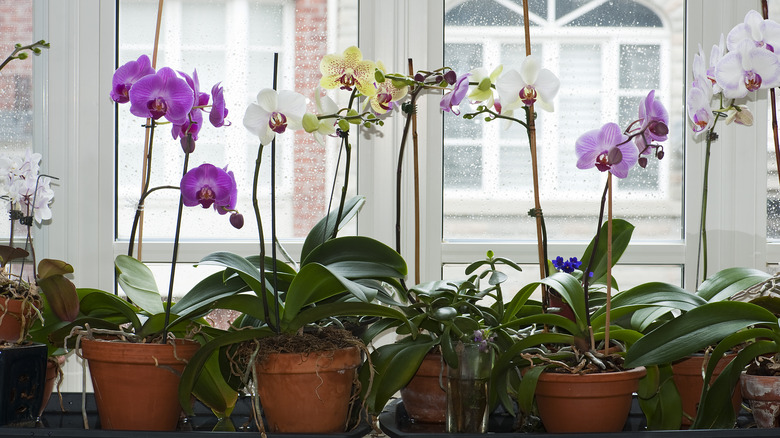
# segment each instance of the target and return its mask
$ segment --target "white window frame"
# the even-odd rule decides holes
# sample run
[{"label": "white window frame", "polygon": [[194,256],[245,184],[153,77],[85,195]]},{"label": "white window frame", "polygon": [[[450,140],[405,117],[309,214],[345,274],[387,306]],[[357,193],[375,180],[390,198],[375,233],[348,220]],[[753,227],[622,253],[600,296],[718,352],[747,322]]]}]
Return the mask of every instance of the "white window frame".
[{"label": "white window frame", "polygon": [[[39,59],[45,90],[40,96],[43,112],[36,112],[36,134],[46,139],[42,147],[47,172],[62,177],[53,207],[54,219],[44,230],[46,256],[65,259],[75,266],[77,286],[112,290],[114,283],[113,258],[124,249],[114,242],[114,106],[107,96],[114,68],[116,3],[103,0],[34,0],[36,34],[52,42],[52,49]],[[754,128],[719,127],[720,140],[713,146],[709,202],[710,272],[730,266],[745,266],[763,269],[780,259],[780,244],[766,240],[766,119],[757,116]],[[482,257],[487,246],[521,263],[536,263],[535,244],[496,242],[442,242],[441,171],[441,118],[438,108],[438,96],[428,96],[419,105],[422,229],[421,262],[422,280],[438,279],[444,263],[465,263]],[[383,2],[360,1],[360,46],[367,59],[382,59],[390,70],[406,70],[407,58],[413,58],[417,68],[443,65],[443,1],[394,0]],[[393,246],[395,174],[395,164],[401,131],[400,116],[384,127],[385,137],[362,141],[358,157],[358,192],[369,199],[359,219],[359,234],[373,236]],[[695,140],[686,128],[685,240],[665,243],[632,243],[621,261],[627,264],[685,264],[685,284],[690,288],[695,280],[696,252],[703,157],[703,140]],[[696,53],[699,42],[706,48],[742,19],[749,8],[760,10],[759,1],[727,2],[714,8],[710,0],[687,0],[687,54]],[[411,214],[404,214],[403,225],[402,252],[412,269],[414,220]],[[412,212],[411,151],[404,166],[404,212]],[[583,250],[585,242],[551,242],[550,254],[575,254]],[[765,95],[749,103],[754,114],[767,114]],[[251,244],[234,244],[219,248],[242,252]],[[183,260],[203,249],[183,246]],[[745,144],[763,145],[746,149]],[[690,68],[685,77],[690,82]]]}]

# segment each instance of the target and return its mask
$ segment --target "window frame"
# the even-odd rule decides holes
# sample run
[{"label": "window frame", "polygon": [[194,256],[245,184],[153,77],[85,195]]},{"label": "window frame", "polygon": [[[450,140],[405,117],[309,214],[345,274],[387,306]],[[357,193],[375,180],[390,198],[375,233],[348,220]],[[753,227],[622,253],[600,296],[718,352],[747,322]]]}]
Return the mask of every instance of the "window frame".
[{"label": "window frame", "polygon": [[[36,116],[36,134],[45,140],[41,145],[47,172],[62,177],[52,208],[55,220],[41,231],[45,240],[40,253],[69,261],[75,268],[77,286],[114,289],[113,257],[127,250],[125,244],[114,241],[114,105],[105,97],[115,65],[116,2],[95,0],[73,1],[35,0],[34,7],[36,34],[52,42],[52,49],[39,59],[45,89],[40,97],[46,109]],[[766,144],[766,119],[757,116],[753,128],[731,127],[719,129],[720,139],[713,148],[709,194],[710,272],[729,266],[744,266],[767,270],[767,261],[780,261],[780,243],[766,240],[766,148],[739,148],[739,144]],[[443,64],[443,18],[444,1],[397,0],[389,3],[360,2],[359,44],[366,58],[383,60],[389,69],[405,69],[410,56],[418,68]],[[422,281],[440,278],[443,264],[466,263],[483,256],[487,248],[522,263],[536,263],[535,243],[442,241],[442,160],[440,147],[421,147],[420,168],[422,242],[419,260]],[[358,155],[358,192],[369,199],[358,221],[358,232],[394,245],[394,182],[396,161],[401,132],[400,117],[396,117],[384,127],[385,137],[362,141]],[[639,265],[683,265],[684,284],[690,289],[695,282],[696,248],[703,163],[703,140],[694,138],[686,122],[684,210],[685,239],[659,243],[633,242],[620,262]],[[717,41],[721,32],[740,22],[749,8],[759,8],[758,2],[725,2],[717,8],[702,0],[686,0],[686,66],[701,43],[705,48]],[[441,145],[442,119],[438,110],[438,96],[427,96],[419,105],[420,145]],[[414,216],[404,213],[402,250],[410,268],[410,283],[414,280]],[[412,153],[406,155],[402,188],[404,212],[413,210],[411,168]],[[191,262],[214,244],[185,243],[181,249],[181,261]],[[586,242],[555,242],[550,243],[551,254],[575,254],[583,250]],[[170,254],[170,244],[145,244],[145,257],[155,258]],[[243,253],[253,250],[254,242],[225,244],[219,248]],[[754,114],[766,114],[767,98],[762,96],[749,103]],[[671,80],[690,82],[690,68],[683,75],[674,75]],[[290,245],[293,255],[300,249]]]}]

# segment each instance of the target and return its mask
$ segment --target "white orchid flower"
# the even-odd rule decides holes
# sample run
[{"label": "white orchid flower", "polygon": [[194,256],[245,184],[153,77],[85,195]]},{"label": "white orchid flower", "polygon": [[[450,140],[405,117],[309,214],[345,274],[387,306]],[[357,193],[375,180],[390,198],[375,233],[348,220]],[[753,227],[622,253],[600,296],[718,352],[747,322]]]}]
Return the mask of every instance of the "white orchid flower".
[{"label": "white orchid flower", "polygon": [[513,110],[522,106],[537,105],[547,111],[554,111],[553,101],[560,87],[560,81],[550,70],[542,68],[539,58],[534,55],[529,55],[523,60],[519,73],[517,70],[511,69],[499,78],[496,85],[503,111]]},{"label": "white orchid flower", "polygon": [[258,93],[257,101],[250,104],[246,111],[243,122],[246,129],[259,137],[261,144],[266,145],[270,144],[276,134],[284,133],[288,128],[293,130],[302,128],[302,119],[306,111],[306,98],[297,92],[283,90],[278,92],[272,89],[263,89]]}]

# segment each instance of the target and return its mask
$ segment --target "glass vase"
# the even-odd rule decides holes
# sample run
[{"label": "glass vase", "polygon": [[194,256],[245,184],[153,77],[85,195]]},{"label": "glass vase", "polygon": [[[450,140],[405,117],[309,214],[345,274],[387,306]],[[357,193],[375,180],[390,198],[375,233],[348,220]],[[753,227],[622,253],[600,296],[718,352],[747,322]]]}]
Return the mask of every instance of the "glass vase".
[{"label": "glass vase", "polygon": [[493,350],[481,351],[479,344],[459,343],[456,348],[458,359],[458,368],[448,367],[446,426],[448,433],[486,433],[488,429],[489,409],[488,397],[489,393],[489,380],[493,362]]}]

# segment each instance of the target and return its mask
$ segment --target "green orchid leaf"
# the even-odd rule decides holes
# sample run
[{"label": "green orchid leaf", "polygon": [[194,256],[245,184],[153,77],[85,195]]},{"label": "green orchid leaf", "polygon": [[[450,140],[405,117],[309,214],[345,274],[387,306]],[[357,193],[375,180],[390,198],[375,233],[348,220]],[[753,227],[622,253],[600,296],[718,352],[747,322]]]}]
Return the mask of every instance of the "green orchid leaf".
[{"label": "green orchid leaf", "polygon": [[682,422],[682,402],[678,391],[673,379],[673,371],[671,365],[667,364],[659,366],[647,366],[647,374],[639,382],[637,393],[637,399],[646,418],[648,430],[678,430]]},{"label": "green orchid leaf", "polygon": [[372,303],[352,302],[345,303],[335,303],[319,305],[304,309],[287,323],[283,317],[283,331],[291,333],[295,333],[300,328],[307,324],[333,317],[348,316],[372,316],[397,319],[409,327],[412,332],[418,329],[409,321],[403,313],[396,309]]},{"label": "green orchid leaf", "polygon": [[[327,266],[335,265],[347,271],[349,278],[391,277],[404,278],[407,274],[407,267],[405,261],[397,252],[385,244],[374,239],[363,236],[345,236],[325,242],[313,249],[301,263],[301,267],[314,263],[321,264]],[[379,269],[381,266],[381,271],[373,272]]]},{"label": "green orchid leaf", "polygon": [[364,344],[368,344],[372,341],[378,336],[387,330],[393,329],[401,325],[401,321],[395,318],[384,318],[380,320],[369,325],[367,329],[363,333],[360,337]]},{"label": "green orchid leaf", "polygon": [[745,268],[727,268],[716,273],[702,283],[696,293],[699,296],[709,302],[720,301],[726,300],[736,293],[771,277],[770,275],[760,270]]},{"label": "green orchid leaf", "polygon": [[91,289],[77,289],[80,298],[80,313],[88,317],[102,318],[104,319],[112,315],[116,317],[121,321],[131,323],[132,327],[138,332],[141,328],[141,324],[137,313],[139,309],[126,301],[115,295],[101,290]]},{"label": "green orchid leaf", "polygon": [[361,386],[366,408],[369,414],[378,415],[384,408],[391,397],[411,380],[428,352],[436,345],[437,341],[425,336],[421,336],[414,340],[408,338],[404,341],[379,347],[371,355],[371,362],[375,371],[372,377],[369,367],[361,367],[360,374]]},{"label": "green orchid leaf", "polygon": [[[336,227],[338,211],[332,211],[318,222],[309,232],[304,242],[301,253],[301,260],[305,260],[312,251],[327,241],[330,240]],[[365,197],[359,196],[355,196],[345,202],[341,218],[343,218],[338,223],[339,230],[345,225],[356,215],[366,202]]]},{"label": "green orchid leaf", "polygon": [[[591,241],[580,261],[582,262],[581,268],[585,269],[589,266],[591,255],[595,254],[594,260],[591,269],[593,273],[592,284],[603,282],[607,271],[607,228],[608,224],[604,223],[601,229],[599,243],[594,253],[595,236]],[[624,220],[618,219],[613,219],[612,224],[612,263],[614,267],[618,262],[629,243],[635,226]]]},{"label": "green orchid leaf", "polygon": [[171,312],[181,316],[187,316],[208,311],[208,307],[214,302],[221,298],[239,293],[248,290],[245,282],[239,277],[232,277],[224,281],[221,271],[208,276],[197,284],[172,306]]},{"label": "green orchid leaf", "polygon": [[548,365],[542,365],[529,368],[523,375],[518,391],[518,408],[526,415],[530,415],[533,411],[533,405],[536,387],[540,376],[546,369]]},{"label": "green orchid leaf", "polygon": [[222,374],[218,355],[220,351],[216,351],[207,359],[193,389],[193,395],[216,414],[220,418],[225,418],[229,417],[234,408],[238,398],[238,392],[229,385],[225,380]]},{"label": "green orchid leaf", "polygon": [[[224,267],[236,272],[257,295],[261,296],[262,286],[263,288],[264,277],[256,265],[249,260],[236,254],[228,252],[216,252],[208,255],[201,260],[198,264],[216,265]],[[266,287],[267,299],[273,296],[272,290],[266,282]],[[274,302],[272,297],[269,302]],[[223,280],[228,281],[229,277]]]},{"label": "green orchid leaf", "polygon": [[557,314],[549,313],[537,313],[529,316],[521,316],[509,322],[504,324],[505,327],[518,329],[534,325],[544,325],[555,326],[564,330],[572,334],[580,334],[584,333],[577,324],[566,317]]},{"label": "green orchid leaf", "polygon": [[149,268],[144,264],[134,258],[124,255],[118,255],[115,260],[115,265],[118,275],[118,282],[131,301],[150,314],[156,314],[165,312],[162,301],[154,276]]},{"label": "green orchid leaf", "polygon": [[208,342],[202,346],[190,360],[183,372],[180,381],[178,394],[180,403],[187,415],[194,415],[191,396],[196,382],[207,362],[214,352],[224,346],[231,345],[250,340],[260,338],[271,336],[275,334],[270,328],[266,327],[254,329],[245,329],[227,333]]},{"label": "green orchid leaf", "polygon": [[[663,314],[672,309],[688,311],[706,304],[705,300],[678,287],[670,284],[657,282],[643,284],[629,290],[621,292],[613,297],[610,312],[612,321],[624,315],[648,307],[657,307],[665,310],[660,313]],[[606,321],[606,307],[604,306],[595,311],[591,317],[591,322],[595,331],[602,328]]]},{"label": "green orchid leaf", "polygon": [[580,331],[587,331],[586,312],[584,297],[584,291],[581,283],[572,276],[565,273],[557,272],[546,278],[541,280],[540,282],[550,287],[559,293],[567,303],[571,306],[574,313],[577,325]]},{"label": "green orchid leaf", "polygon": [[719,341],[737,331],[756,324],[768,324],[777,325],[777,320],[772,313],[758,306],[748,303],[724,301],[708,303],[691,310],[652,331],[636,342],[628,351],[625,364],[629,368],[667,363],[683,358]]},{"label": "green orchid leaf", "polygon": [[335,274],[326,267],[318,263],[310,263],[302,267],[292,282],[285,298],[285,306],[281,321],[287,325],[298,316],[299,312],[305,307],[342,293],[351,292],[360,298],[359,294],[363,293],[358,284]]}]

